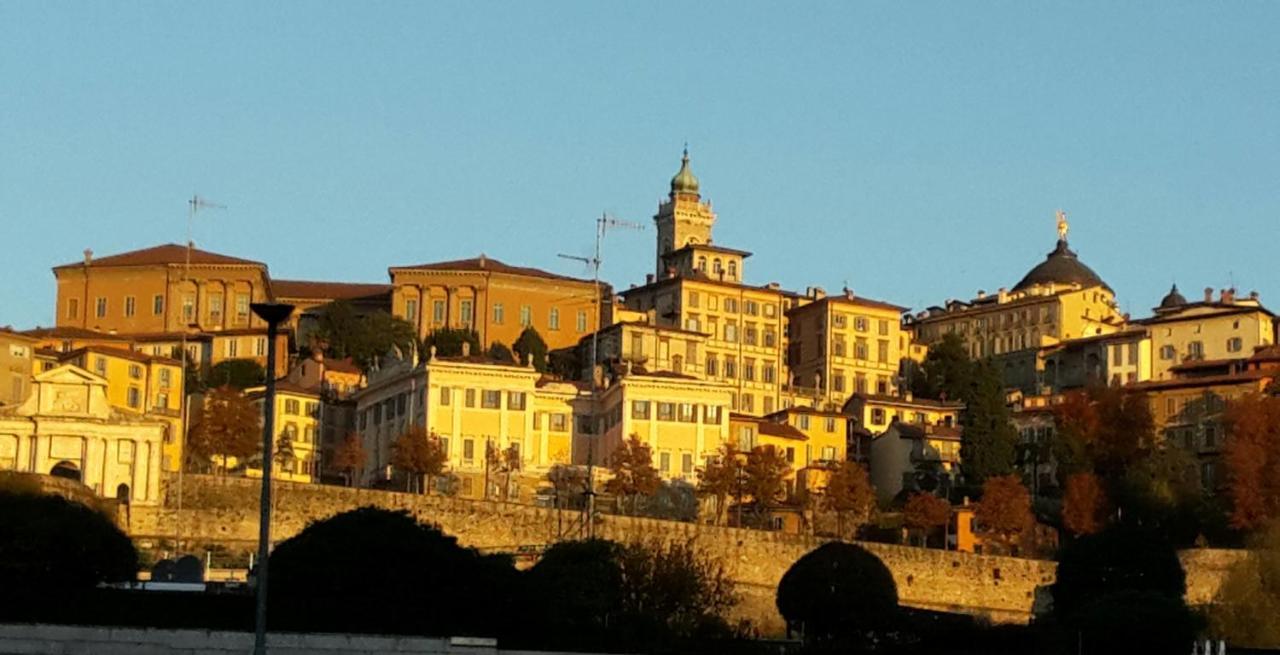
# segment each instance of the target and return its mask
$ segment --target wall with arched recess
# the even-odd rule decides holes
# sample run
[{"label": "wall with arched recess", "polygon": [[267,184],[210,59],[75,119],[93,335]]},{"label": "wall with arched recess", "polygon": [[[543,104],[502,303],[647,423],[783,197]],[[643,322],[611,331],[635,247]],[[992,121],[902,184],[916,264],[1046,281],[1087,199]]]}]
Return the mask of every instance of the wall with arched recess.
[{"label": "wall with arched recess", "polygon": [[[531,551],[559,540],[583,536],[581,514],[510,503],[478,501],[321,485],[278,483],[273,499],[272,537],[283,541],[312,522],[355,507],[370,506],[407,511],[457,537],[461,544],[489,551]],[[1024,622],[1045,605],[1056,568],[1054,562],[870,543],[862,543],[892,570],[903,605],[979,615],[997,622]],[[722,561],[743,595],[738,614],[755,622],[765,634],[778,633],[783,626],[772,602],[778,581],[793,562],[823,542],[820,538],[641,518],[603,516],[596,526],[596,536],[626,542],[640,540],[693,540],[701,551]],[[178,508],[177,477],[167,478],[164,506],[131,509],[128,530],[142,550],[163,550],[179,539],[196,549],[211,545],[247,553],[255,547],[258,527],[259,482],[254,480],[188,475],[183,479],[181,512]],[[1228,567],[1242,556],[1242,551],[1196,550],[1182,555],[1188,574],[1188,600],[1193,604],[1204,604],[1215,596]]]}]

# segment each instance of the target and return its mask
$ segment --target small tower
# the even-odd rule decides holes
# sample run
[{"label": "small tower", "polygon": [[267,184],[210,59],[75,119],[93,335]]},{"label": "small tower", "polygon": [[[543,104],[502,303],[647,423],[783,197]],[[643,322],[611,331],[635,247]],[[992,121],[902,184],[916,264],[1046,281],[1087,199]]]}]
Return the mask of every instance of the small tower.
[{"label": "small tower", "polygon": [[701,199],[698,180],[691,171],[687,146],[683,154],[681,167],[671,181],[668,200],[660,203],[658,211],[654,218],[657,230],[656,272],[659,280],[665,276],[664,256],[687,245],[703,245],[711,243],[713,227],[716,217],[709,203]]}]

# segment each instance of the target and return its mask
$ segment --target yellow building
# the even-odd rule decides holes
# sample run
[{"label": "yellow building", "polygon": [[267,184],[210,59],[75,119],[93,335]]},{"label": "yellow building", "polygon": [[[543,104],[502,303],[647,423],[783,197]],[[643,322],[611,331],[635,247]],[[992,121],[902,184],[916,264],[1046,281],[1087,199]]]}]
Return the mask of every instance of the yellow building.
[{"label": "yellow building", "polygon": [[19,404],[25,400],[30,390],[30,379],[34,371],[36,359],[35,351],[40,344],[40,340],[16,332],[9,328],[0,328],[0,406]]},{"label": "yellow building", "polygon": [[71,364],[88,371],[105,380],[107,399],[112,408],[129,415],[148,417],[162,422],[166,427],[163,440],[162,467],[164,471],[177,471],[181,461],[185,440],[182,418],[184,396],[183,391],[184,379],[180,362],[169,358],[148,355],[131,350],[98,346],[88,346],[60,355],[60,364]]},{"label": "yellow building", "polygon": [[1166,380],[1174,378],[1173,368],[1190,361],[1235,359],[1249,356],[1255,349],[1275,344],[1276,328],[1273,313],[1262,306],[1256,292],[1240,299],[1232,289],[1222,290],[1217,300],[1213,299],[1213,289],[1205,289],[1203,301],[1189,302],[1180,294],[1175,286],[1155,310],[1152,317],[1138,321],[1150,333],[1152,356],[1151,380]]},{"label": "yellow building", "polygon": [[82,482],[104,497],[140,504],[154,505],[160,502],[161,455],[167,423],[143,414],[120,411],[108,401],[108,380],[74,365],[66,364],[34,376],[30,393],[21,404],[0,408],[0,469],[67,477]]},{"label": "yellow building", "polygon": [[1042,393],[1052,393],[1095,385],[1127,385],[1151,379],[1152,361],[1152,342],[1148,330],[1133,327],[1108,334],[1065,340],[1041,350],[1040,356],[1043,361]]},{"label": "yellow building", "polygon": [[[420,363],[401,362],[371,373],[368,385],[355,393],[357,425],[367,456],[362,479],[368,485],[383,484],[401,475],[391,467],[395,439],[413,425],[421,426],[441,440],[447,459],[445,476],[457,476],[456,493],[465,497],[522,498],[526,488],[520,481],[541,478],[552,466],[572,464],[573,402],[579,391],[575,385],[548,379],[530,367],[499,364],[468,356],[456,358],[432,358]],[[520,470],[509,475],[496,470],[485,454],[513,449],[519,453]],[[513,486],[503,491],[498,484],[509,481]]]},{"label": "yellow building", "polygon": [[[274,425],[272,432],[275,436],[273,478],[284,481],[308,483],[318,481],[320,469],[319,452],[321,406],[319,393],[286,381],[278,381],[275,386]],[[246,388],[246,394],[264,414],[265,387]],[[245,468],[246,477],[262,477],[262,467],[251,464]]]},{"label": "yellow building", "polygon": [[913,424],[954,426],[959,424],[959,416],[964,407],[962,402],[915,398],[910,392],[897,396],[874,394],[855,394],[845,404],[843,413],[850,417],[853,426],[863,428],[873,434],[882,434],[893,422],[900,421]]},{"label": "yellow building", "polygon": [[1006,384],[1035,392],[1044,366],[1037,356],[1038,349],[1066,340],[1115,332],[1124,326],[1125,319],[1118,310],[1113,291],[1094,271],[1081,262],[1067,244],[1065,216],[1059,212],[1058,243],[1043,262],[1033,268],[1010,290],[1002,288],[992,295],[982,291],[971,301],[948,300],[945,307],[931,307],[913,316],[910,322],[917,338],[927,346],[936,343],[949,334],[958,335],[972,358],[1009,359],[1005,374]]},{"label": "yellow building", "polygon": [[[642,320],[615,323],[602,329],[595,335],[596,359],[610,368],[631,366],[636,372],[668,372],[705,380],[704,356],[708,335],[700,332],[652,324]],[[590,362],[593,335],[582,337],[578,347],[579,360],[584,362],[582,379],[590,379],[589,368],[585,363]]]},{"label": "yellow building", "polygon": [[901,315],[906,308],[875,300],[857,297],[847,290],[841,296],[826,296],[815,289],[809,303],[792,308],[787,314],[790,328],[789,334],[788,361],[792,381],[796,386],[814,388],[825,407],[840,408],[852,393],[889,395],[896,393],[901,358],[908,356],[910,334],[901,329]]},{"label": "yellow building", "polygon": [[513,266],[481,255],[472,259],[393,267],[389,271],[393,288],[391,300],[392,313],[416,326],[419,336],[424,337],[434,330],[446,328],[466,328],[476,331],[484,348],[495,342],[510,346],[528,326],[536,329],[551,350],[575,346],[581,337],[609,323],[611,291],[602,283],[597,294],[595,282],[560,275],[533,268]]},{"label": "yellow building", "polygon": [[804,474],[809,464],[805,458],[812,450],[808,437],[796,427],[783,420],[733,413],[729,420],[730,437],[738,450],[744,454],[761,447],[772,449],[788,462],[790,468],[784,481],[786,498],[790,500],[795,498],[798,485],[803,484]]},{"label": "yellow building", "polygon": [[803,468],[812,465],[829,465],[847,460],[847,442],[850,417],[842,413],[826,411],[803,407],[792,407],[769,415],[764,419],[794,427],[806,438],[804,451],[797,454],[796,462]]},{"label": "yellow building", "polygon": [[178,244],[167,244],[94,259],[92,251],[86,250],[83,261],[54,267],[53,271],[57,281],[56,325],[128,334],[180,332],[191,327],[207,331],[265,326],[263,322],[252,314],[249,304],[269,300],[270,290],[266,264],[191,248],[188,269],[188,249]]},{"label": "yellow building", "polygon": [[948,490],[957,483],[960,472],[960,448],[962,435],[960,428],[946,425],[923,423],[913,423],[899,420],[891,423],[885,431],[871,439],[870,478],[880,502],[887,503],[904,498],[902,494],[918,491],[931,491],[945,497]]}]

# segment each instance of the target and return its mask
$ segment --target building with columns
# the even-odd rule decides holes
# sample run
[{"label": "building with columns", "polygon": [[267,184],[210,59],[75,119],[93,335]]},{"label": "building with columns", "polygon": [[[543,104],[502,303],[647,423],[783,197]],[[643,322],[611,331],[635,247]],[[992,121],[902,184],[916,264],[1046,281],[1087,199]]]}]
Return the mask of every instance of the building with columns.
[{"label": "building with columns", "polygon": [[140,504],[157,504],[160,500],[160,478],[165,435],[168,426],[164,420],[124,412],[114,408],[108,398],[108,380],[76,366],[68,364],[35,375],[27,398],[21,405],[0,407],[0,469],[61,476],[81,481],[102,496]]},{"label": "building with columns", "polygon": [[391,305],[393,314],[415,325],[421,338],[438,329],[463,328],[476,331],[484,348],[495,342],[510,346],[528,326],[536,329],[550,349],[572,347],[584,336],[610,323],[610,288],[602,282],[598,287],[593,281],[564,276],[533,268],[510,265],[482,254],[474,258],[409,266],[396,266],[389,269],[392,285]]}]

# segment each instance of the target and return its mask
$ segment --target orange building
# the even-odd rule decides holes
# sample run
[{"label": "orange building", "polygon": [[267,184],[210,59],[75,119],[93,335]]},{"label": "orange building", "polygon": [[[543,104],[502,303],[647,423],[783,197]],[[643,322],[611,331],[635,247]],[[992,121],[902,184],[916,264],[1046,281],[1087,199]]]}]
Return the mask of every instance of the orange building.
[{"label": "orange building", "polygon": [[598,295],[594,281],[568,277],[533,268],[513,266],[482,255],[469,259],[389,268],[392,284],[392,313],[416,326],[419,336],[424,337],[434,330],[446,328],[468,328],[476,331],[484,348],[496,341],[510,346],[527,327],[534,327],[551,350],[575,346],[582,337],[609,323],[611,290],[602,283]]}]

